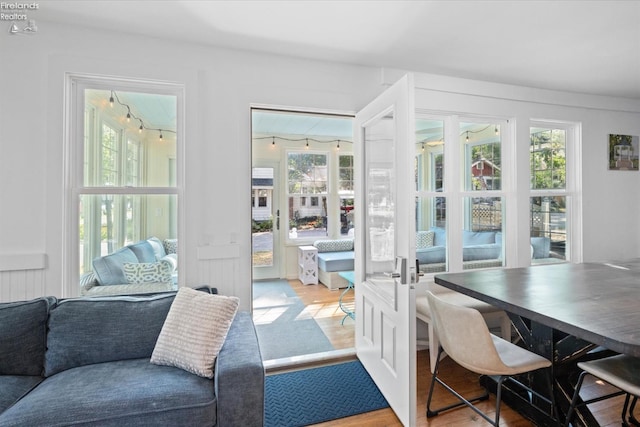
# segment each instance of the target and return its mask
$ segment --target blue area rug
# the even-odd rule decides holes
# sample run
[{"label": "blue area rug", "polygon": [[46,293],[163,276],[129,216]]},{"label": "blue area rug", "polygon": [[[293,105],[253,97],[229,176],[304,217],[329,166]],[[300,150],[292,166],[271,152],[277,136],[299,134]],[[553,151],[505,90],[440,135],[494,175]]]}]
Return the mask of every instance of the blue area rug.
[{"label": "blue area rug", "polygon": [[381,409],[390,406],[360,362],[354,361],[339,364],[266,376],[265,393],[265,427],[290,427],[310,425]]},{"label": "blue area rug", "polygon": [[269,281],[256,281],[253,285],[253,298],[254,320],[261,350],[263,360],[270,360],[316,353],[334,350],[329,340],[312,316],[305,312],[305,306],[286,280],[271,280]]}]

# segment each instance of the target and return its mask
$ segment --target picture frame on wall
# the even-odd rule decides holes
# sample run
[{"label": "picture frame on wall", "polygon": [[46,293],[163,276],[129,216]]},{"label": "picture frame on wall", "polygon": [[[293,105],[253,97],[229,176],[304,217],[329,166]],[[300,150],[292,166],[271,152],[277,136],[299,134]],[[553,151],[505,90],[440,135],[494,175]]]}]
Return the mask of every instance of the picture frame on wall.
[{"label": "picture frame on wall", "polygon": [[637,136],[616,134],[609,134],[608,143],[608,149],[609,157],[608,166],[609,170],[634,171],[639,171],[639,157],[640,153],[639,148],[639,137]]}]

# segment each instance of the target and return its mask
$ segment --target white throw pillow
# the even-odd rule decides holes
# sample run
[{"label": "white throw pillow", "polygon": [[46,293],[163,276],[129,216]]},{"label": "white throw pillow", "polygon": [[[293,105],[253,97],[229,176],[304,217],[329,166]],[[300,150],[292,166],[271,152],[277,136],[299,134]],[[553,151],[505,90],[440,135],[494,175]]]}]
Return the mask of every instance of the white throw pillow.
[{"label": "white throw pillow", "polygon": [[214,295],[188,288],[182,287],[178,292],[172,304],[154,349],[151,359],[151,363],[161,365],[173,366],[206,378],[213,378],[213,370],[215,361],[219,352],[223,345],[232,322],[238,309],[239,298],[233,297]]}]

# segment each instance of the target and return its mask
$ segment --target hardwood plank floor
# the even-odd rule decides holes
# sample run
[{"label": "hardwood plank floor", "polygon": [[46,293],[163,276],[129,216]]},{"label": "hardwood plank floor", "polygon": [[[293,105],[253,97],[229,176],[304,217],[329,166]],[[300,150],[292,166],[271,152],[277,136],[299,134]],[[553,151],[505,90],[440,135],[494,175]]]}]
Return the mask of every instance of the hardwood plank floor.
[{"label": "hardwood plank floor", "polygon": [[[323,285],[303,285],[299,280],[291,280],[289,283],[307,307],[306,312],[312,315],[336,350],[346,350],[354,347],[355,323],[352,319],[348,318],[341,324],[344,314],[337,303],[342,290],[330,290]],[[430,419],[426,419],[426,397],[431,378],[428,351],[419,351],[417,355],[417,393],[418,405],[417,426],[439,427],[486,426],[491,425],[469,409],[462,408],[443,413]],[[475,395],[482,392],[477,375],[455,364],[449,357],[440,362],[443,379],[465,395]],[[373,426],[377,427],[398,426],[402,425],[391,408],[381,410],[314,425],[318,427],[343,426],[350,427]],[[601,426],[611,427],[620,425],[620,414],[624,398],[620,396],[615,398],[590,405],[591,410]],[[501,410],[501,426],[514,427],[530,427],[532,423],[504,404]],[[583,390],[583,398],[605,394],[612,389],[606,385],[587,377]],[[441,388],[437,388],[433,403],[434,407],[454,402],[455,398]],[[489,400],[478,404],[479,408],[492,416],[495,411],[495,396],[491,395]],[[343,301],[353,303],[353,291],[349,291]]]}]

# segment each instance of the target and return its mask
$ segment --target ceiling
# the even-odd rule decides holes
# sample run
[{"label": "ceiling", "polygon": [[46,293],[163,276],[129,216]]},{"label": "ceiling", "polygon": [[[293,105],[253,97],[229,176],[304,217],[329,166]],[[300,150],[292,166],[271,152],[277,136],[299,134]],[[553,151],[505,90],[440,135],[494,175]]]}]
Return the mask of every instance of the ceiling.
[{"label": "ceiling", "polygon": [[229,1],[124,1],[50,0],[40,4],[37,13],[39,31],[45,31],[41,21],[51,21],[203,44],[369,66],[396,68],[414,71],[539,88],[640,99],[640,1],[533,1],[523,0],[363,1],[308,1],[233,0]]}]

